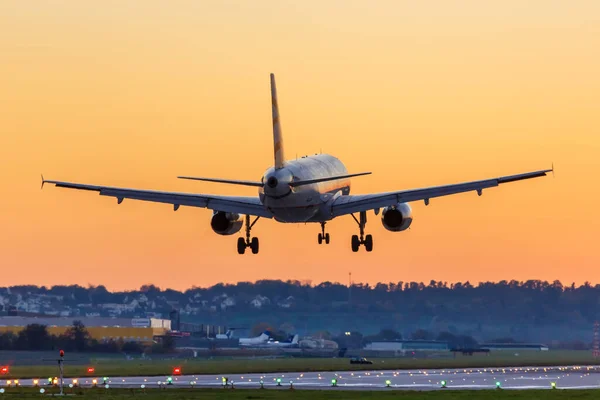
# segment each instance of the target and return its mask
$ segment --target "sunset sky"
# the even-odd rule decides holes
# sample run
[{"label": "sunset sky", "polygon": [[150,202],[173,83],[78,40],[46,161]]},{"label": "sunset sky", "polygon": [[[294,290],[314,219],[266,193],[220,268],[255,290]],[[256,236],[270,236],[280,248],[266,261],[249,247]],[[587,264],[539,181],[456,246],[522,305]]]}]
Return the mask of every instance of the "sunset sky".
[{"label": "sunset sky", "polygon": [[[2,186],[0,200],[0,250],[1,286],[20,284],[104,284],[110,289],[134,289],[145,283],[178,289],[247,280],[288,279],[347,282],[349,271],[356,282],[521,280],[536,279],[600,283],[600,1],[332,1],[150,1],[4,1],[0,2],[0,150]],[[373,171],[373,175],[353,179],[352,194],[396,190],[481,179],[556,166],[556,175],[485,190],[482,197],[469,193],[412,204],[414,219],[410,231],[388,233],[371,211],[366,231],[374,236],[374,252],[351,253],[349,238],[359,230],[350,216],[328,223],[332,241],[328,246],[317,244],[318,224],[286,225],[261,219],[252,231],[261,241],[260,255],[237,255],[235,236],[218,236],[210,230],[210,210],[184,207],[175,213],[169,205],[117,200],[92,193],[40,186],[40,172],[48,179],[183,192],[256,195],[255,188],[178,180],[177,174],[255,180],[273,163],[269,79],[271,71],[276,75],[287,158],[323,151],[339,157],[351,172]]]}]

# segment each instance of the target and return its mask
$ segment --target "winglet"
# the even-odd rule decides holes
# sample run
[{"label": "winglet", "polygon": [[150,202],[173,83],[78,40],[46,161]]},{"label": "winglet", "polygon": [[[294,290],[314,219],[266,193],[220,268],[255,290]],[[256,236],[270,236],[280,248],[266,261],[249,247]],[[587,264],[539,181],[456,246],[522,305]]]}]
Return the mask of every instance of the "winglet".
[{"label": "winglet", "polygon": [[39,189],[43,189],[45,181],[42,173],[41,176],[41,188]]}]

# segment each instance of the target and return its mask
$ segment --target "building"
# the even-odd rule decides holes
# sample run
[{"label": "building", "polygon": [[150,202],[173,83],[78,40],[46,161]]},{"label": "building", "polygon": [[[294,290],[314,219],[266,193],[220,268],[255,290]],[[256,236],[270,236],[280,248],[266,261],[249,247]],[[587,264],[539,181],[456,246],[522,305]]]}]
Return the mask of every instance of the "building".
[{"label": "building", "polygon": [[528,343],[485,343],[480,345],[480,349],[487,349],[491,351],[497,351],[501,350],[508,351],[547,351],[549,350],[548,346],[544,344]]},{"label": "building", "polygon": [[372,342],[365,345],[364,350],[382,352],[394,352],[403,353],[413,351],[449,351],[449,345],[447,342],[423,340],[398,340],[396,341],[382,341]]},{"label": "building", "polygon": [[0,319],[0,333],[11,332],[17,334],[28,325],[33,324],[46,325],[49,334],[58,336],[65,333],[73,324],[74,320],[81,321],[89,333],[91,338],[101,342],[113,340],[119,340],[144,343],[152,343],[154,337],[164,335],[171,330],[171,320],[152,318],[121,318],[99,317],[64,317],[42,316],[29,317],[23,316],[2,316]]}]

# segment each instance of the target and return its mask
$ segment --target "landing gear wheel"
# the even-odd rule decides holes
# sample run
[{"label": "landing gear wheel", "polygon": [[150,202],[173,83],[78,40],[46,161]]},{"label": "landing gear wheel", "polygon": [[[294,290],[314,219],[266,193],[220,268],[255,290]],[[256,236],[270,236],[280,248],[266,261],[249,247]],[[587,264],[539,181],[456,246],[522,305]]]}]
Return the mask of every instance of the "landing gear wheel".
[{"label": "landing gear wheel", "polygon": [[259,240],[257,237],[253,237],[255,238],[252,238],[250,246],[253,254],[257,254],[259,251]]},{"label": "landing gear wheel", "polygon": [[366,251],[369,252],[371,252],[373,248],[373,239],[371,234],[367,234],[369,235],[366,235],[364,243]]},{"label": "landing gear wheel", "polygon": [[325,232],[325,228],[326,222],[322,222],[320,223],[321,227],[321,233],[318,234],[318,243],[321,244],[325,241],[325,244],[329,244],[330,238],[329,233],[327,233]]},{"label": "landing gear wheel", "polygon": [[251,238],[251,229],[254,225],[259,219],[261,217],[256,217],[252,223],[250,221],[250,215],[245,215],[245,234],[246,232],[245,238],[243,237],[238,238],[237,249],[239,254],[244,254],[247,247],[250,247],[253,254],[257,254],[259,250],[259,240],[255,237]]},{"label": "landing gear wheel", "polygon": [[243,254],[245,253],[246,245],[245,239],[243,237],[239,237],[237,243],[237,248],[238,254]]},{"label": "landing gear wheel", "polygon": [[352,251],[357,252],[361,244],[364,245],[367,252],[371,252],[373,248],[373,239],[371,234],[365,236],[365,228],[367,221],[367,216],[365,211],[361,211],[358,220],[354,214],[350,214],[359,226],[360,236],[356,235],[352,235]]},{"label": "landing gear wheel", "polygon": [[360,244],[360,243],[359,239],[357,235],[352,235],[351,242],[352,251],[355,252],[357,252],[359,248]]}]

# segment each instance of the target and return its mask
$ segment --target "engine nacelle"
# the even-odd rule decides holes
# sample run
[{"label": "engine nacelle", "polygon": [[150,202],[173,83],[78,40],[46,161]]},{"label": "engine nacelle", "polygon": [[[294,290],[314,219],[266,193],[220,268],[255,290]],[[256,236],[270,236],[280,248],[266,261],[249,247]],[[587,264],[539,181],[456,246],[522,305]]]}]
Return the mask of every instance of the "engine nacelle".
[{"label": "engine nacelle", "polygon": [[211,227],[216,234],[223,235],[232,235],[238,232],[242,228],[243,222],[243,216],[236,213],[223,212],[219,211],[214,211],[211,221]]},{"label": "engine nacelle", "polygon": [[393,206],[385,207],[382,211],[382,224],[387,230],[396,232],[401,231],[408,229],[412,222],[412,211],[410,207],[407,203],[399,203]]}]

